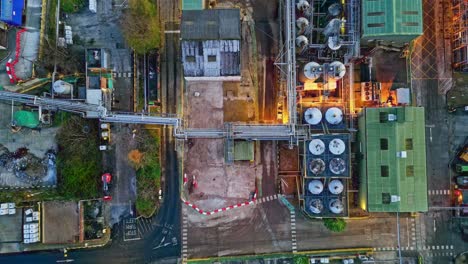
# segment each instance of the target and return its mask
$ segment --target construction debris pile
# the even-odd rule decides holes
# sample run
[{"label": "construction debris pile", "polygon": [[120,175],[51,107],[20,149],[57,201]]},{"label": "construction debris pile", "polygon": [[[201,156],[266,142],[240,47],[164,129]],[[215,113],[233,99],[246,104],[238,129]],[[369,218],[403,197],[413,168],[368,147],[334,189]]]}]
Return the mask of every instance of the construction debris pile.
[{"label": "construction debris pile", "polygon": [[11,152],[5,147],[0,145],[0,167],[15,175],[19,181],[32,185],[37,185],[43,180],[44,176],[48,175],[50,171],[55,171],[56,158],[55,153],[51,150],[47,152],[43,159],[37,157],[30,153],[28,148],[24,147],[19,148],[15,151]]}]

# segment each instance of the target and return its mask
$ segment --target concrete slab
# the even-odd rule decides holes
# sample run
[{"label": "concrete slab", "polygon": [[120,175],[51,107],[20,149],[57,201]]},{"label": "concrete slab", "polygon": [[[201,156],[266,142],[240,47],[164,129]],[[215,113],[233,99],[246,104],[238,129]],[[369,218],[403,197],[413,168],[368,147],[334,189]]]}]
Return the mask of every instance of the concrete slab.
[{"label": "concrete slab", "polygon": [[3,243],[8,242],[18,242],[22,241],[22,216],[23,212],[22,208],[16,208],[16,214],[12,215],[4,215],[0,216],[0,243],[2,243],[3,248]]}]

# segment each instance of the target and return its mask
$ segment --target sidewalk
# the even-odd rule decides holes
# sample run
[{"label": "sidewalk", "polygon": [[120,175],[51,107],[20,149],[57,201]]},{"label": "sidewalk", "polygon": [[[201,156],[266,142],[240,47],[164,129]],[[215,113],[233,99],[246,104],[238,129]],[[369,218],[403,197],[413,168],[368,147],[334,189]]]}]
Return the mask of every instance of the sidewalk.
[{"label": "sidewalk", "polygon": [[69,250],[74,249],[93,248],[105,246],[107,244],[111,241],[111,233],[110,228],[106,228],[107,231],[101,239],[85,241],[81,243],[67,244],[45,244],[39,243],[35,244],[13,243],[0,243],[0,254],[14,253],[29,252],[35,251],[54,250],[62,250],[65,248]]}]

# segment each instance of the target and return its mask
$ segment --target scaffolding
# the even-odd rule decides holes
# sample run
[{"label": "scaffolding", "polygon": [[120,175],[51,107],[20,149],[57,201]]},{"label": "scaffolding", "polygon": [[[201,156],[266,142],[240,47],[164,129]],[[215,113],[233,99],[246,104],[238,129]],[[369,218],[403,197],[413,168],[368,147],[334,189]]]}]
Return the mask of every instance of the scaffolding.
[{"label": "scaffolding", "polygon": [[468,0],[452,0],[453,24],[453,69],[456,71],[468,71]]}]

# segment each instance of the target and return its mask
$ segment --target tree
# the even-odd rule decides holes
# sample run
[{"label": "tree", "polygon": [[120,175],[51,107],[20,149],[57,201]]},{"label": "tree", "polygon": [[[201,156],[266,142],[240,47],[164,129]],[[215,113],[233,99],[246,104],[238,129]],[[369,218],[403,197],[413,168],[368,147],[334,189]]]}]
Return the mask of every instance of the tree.
[{"label": "tree", "polygon": [[324,224],[327,229],[333,232],[342,232],[345,230],[346,226],[346,222],[341,218],[325,218],[327,219],[323,219]]},{"label": "tree", "polygon": [[295,256],[294,259],[294,264],[308,264],[309,262],[307,256]]},{"label": "tree", "polygon": [[134,49],[137,54],[143,54],[153,49],[159,48],[162,42],[162,37],[157,9],[154,3],[149,0],[129,0],[129,8],[125,10],[121,24],[124,36],[128,44]]}]

